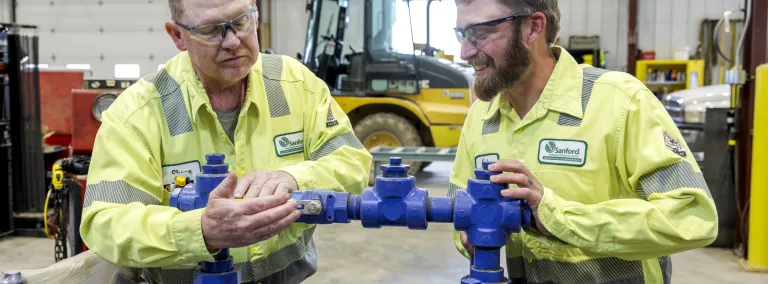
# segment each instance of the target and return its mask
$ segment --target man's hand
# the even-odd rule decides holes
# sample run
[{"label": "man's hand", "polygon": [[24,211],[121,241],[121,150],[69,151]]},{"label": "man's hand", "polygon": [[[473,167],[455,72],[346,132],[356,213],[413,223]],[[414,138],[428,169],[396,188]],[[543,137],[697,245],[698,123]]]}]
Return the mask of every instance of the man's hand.
[{"label": "man's hand", "polygon": [[520,188],[511,188],[501,191],[502,196],[509,198],[522,199],[527,200],[528,204],[531,209],[536,221],[536,226],[539,232],[551,236],[551,234],[539,221],[537,210],[543,196],[543,187],[533,174],[531,174],[523,164],[517,161],[509,160],[500,160],[488,166],[489,171],[503,172],[502,174],[496,175],[491,177],[490,181],[497,184],[515,184]]},{"label": "man's hand", "polygon": [[460,234],[460,241],[463,246],[470,254],[474,254],[475,247],[473,245],[469,244],[467,238],[467,234],[465,231],[461,231]]},{"label": "man's hand", "polygon": [[247,199],[259,197],[264,197],[274,195],[281,195],[287,193],[289,194],[299,189],[298,186],[294,178],[288,173],[281,171],[258,171],[247,175],[239,182],[235,190],[234,198],[240,198]]},{"label": "man's hand", "polygon": [[217,249],[242,247],[263,241],[288,228],[301,214],[297,209],[297,203],[290,199],[290,194],[286,193],[262,197],[238,200],[229,199],[235,189],[237,183],[237,175],[232,171],[223,182],[210,194],[208,203],[202,217],[202,232],[206,246],[211,252]]}]

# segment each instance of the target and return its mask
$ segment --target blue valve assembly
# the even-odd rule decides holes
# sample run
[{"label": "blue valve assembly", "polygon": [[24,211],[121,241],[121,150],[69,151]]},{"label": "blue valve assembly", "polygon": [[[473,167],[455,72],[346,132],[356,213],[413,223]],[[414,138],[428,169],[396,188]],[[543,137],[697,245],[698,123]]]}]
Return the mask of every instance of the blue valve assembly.
[{"label": "blue valve assembly", "polygon": [[[509,234],[520,232],[522,228],[529,229],[531,225],[531,210],[524,200],[504,198],[500,193],[508,185],[490,183],[490,176],[501,173],[488,171],[489,162],[483,162],[483,169],[475,169],[475,178],[469,180],[467,190],[457,190],[455,197],[429,197],[427,190],[416,188],[415,177],[407,175],[410,166],[402,164],[401,158],[391,158],[389,164],[380,166],[384,174],[376,178],[375,186],[364,190],[362,195],[353,195],[348,192],[339,192],[324,190],[306,190],[293,192],[291,198],[298,203],[298,210],[303,214],[296,222],[313,224],[349,223],[353,220],[359,220],[364,228],[380,228],[386,226],[406,227],[415,230],[426,230],[429,222],[444,223],[454,223],[455,230],[466,231],[469,244],[475,246],[475,252],[471,261],[470,273],[461,280],[461,284],[500,283],[509,283],[500,264],[500,250],[505,245]],[[209,195],[227,175],[228,167],[222,154],[206,155],[206,164],[202,166],[204,172],[198,175],[195,183],[174,190],[171,195],[170,206],[186,211],[205,208]],[[221,283],[240,283],[240,273],[234,268],[232,258],[226,248],[215,256],[215,262],[202,262],[194,277],[194,284]]]}]

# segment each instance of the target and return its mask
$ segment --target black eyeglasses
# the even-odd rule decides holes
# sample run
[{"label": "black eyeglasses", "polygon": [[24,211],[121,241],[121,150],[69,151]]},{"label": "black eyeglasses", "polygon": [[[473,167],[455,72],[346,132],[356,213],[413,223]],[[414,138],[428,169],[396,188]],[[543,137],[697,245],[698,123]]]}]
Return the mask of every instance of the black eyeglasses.
[{"label": "black eyeglasses", "polygon": [[189,31],[193,38],[194,38],[205,43],[214,44],[220,43],[223,39],[227,30],[232,29],[235,35],[240,36],[252,30],[259,15],[257,7],[252,5],[250,9],[244,13],[236,17],[229,21],[223,23],[192,26],[185,25],[174,20],[175,24]]},{"label": "black eyeglasses", "polygon": [[[469,40],[473,45],[477,44],[478,37],[485,37],[478,34],[475,28],[483,26],[484,27],[491,27],[496,26],[502,23],[530,16],[531,15],[514,15],[511,16],[471,25],[463,29],[458,28],[454,28],[457,38],[460,43],[465,39]],[[480,38],[481,40],[485,38]]]}]

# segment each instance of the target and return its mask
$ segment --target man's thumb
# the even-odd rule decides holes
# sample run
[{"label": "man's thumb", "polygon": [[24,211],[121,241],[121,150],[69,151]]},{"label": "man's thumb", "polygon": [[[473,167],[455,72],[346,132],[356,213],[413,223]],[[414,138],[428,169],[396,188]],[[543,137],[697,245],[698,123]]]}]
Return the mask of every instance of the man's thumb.
[{"label": "man's thumb", "polygon": [[228,199],[234,193],[236,185],[238,180],[237,175],[234,171],[230,171],[226,178],[210,193],[209,198],[224,198]]}]

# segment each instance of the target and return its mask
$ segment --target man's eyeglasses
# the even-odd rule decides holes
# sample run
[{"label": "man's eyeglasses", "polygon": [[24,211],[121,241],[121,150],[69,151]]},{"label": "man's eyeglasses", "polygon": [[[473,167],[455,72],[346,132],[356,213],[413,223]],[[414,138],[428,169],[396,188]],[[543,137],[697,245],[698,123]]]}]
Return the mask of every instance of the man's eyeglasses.
[{"label": "man's eyeglasses", "polygon": [[488,33],[479,31],[476,29],[479,27],[493,27],[498,25],[502,23],[514,20],[521,18],[527,17],[530,15],[514,15],[511,16],[471,25],[463,29],[458,28],[454,28],[457,38],[460,43],[465,39],[469,40],[473,45],[477,44],[478,40],[484,40],[488,35]]},{"label": "man's eyeglasses", "polygon": [[252,6],[249,10],[227,22],[215,24],[209,24],[194,26],[188,26],[174,20],[175,24],[189,31],[192,37],[206,43],[216,44],[221,42],[225,36],[228,29],[232,29],[237,36],[241,36],[250,31],[256,24],[259,14],[256,6]]}]

